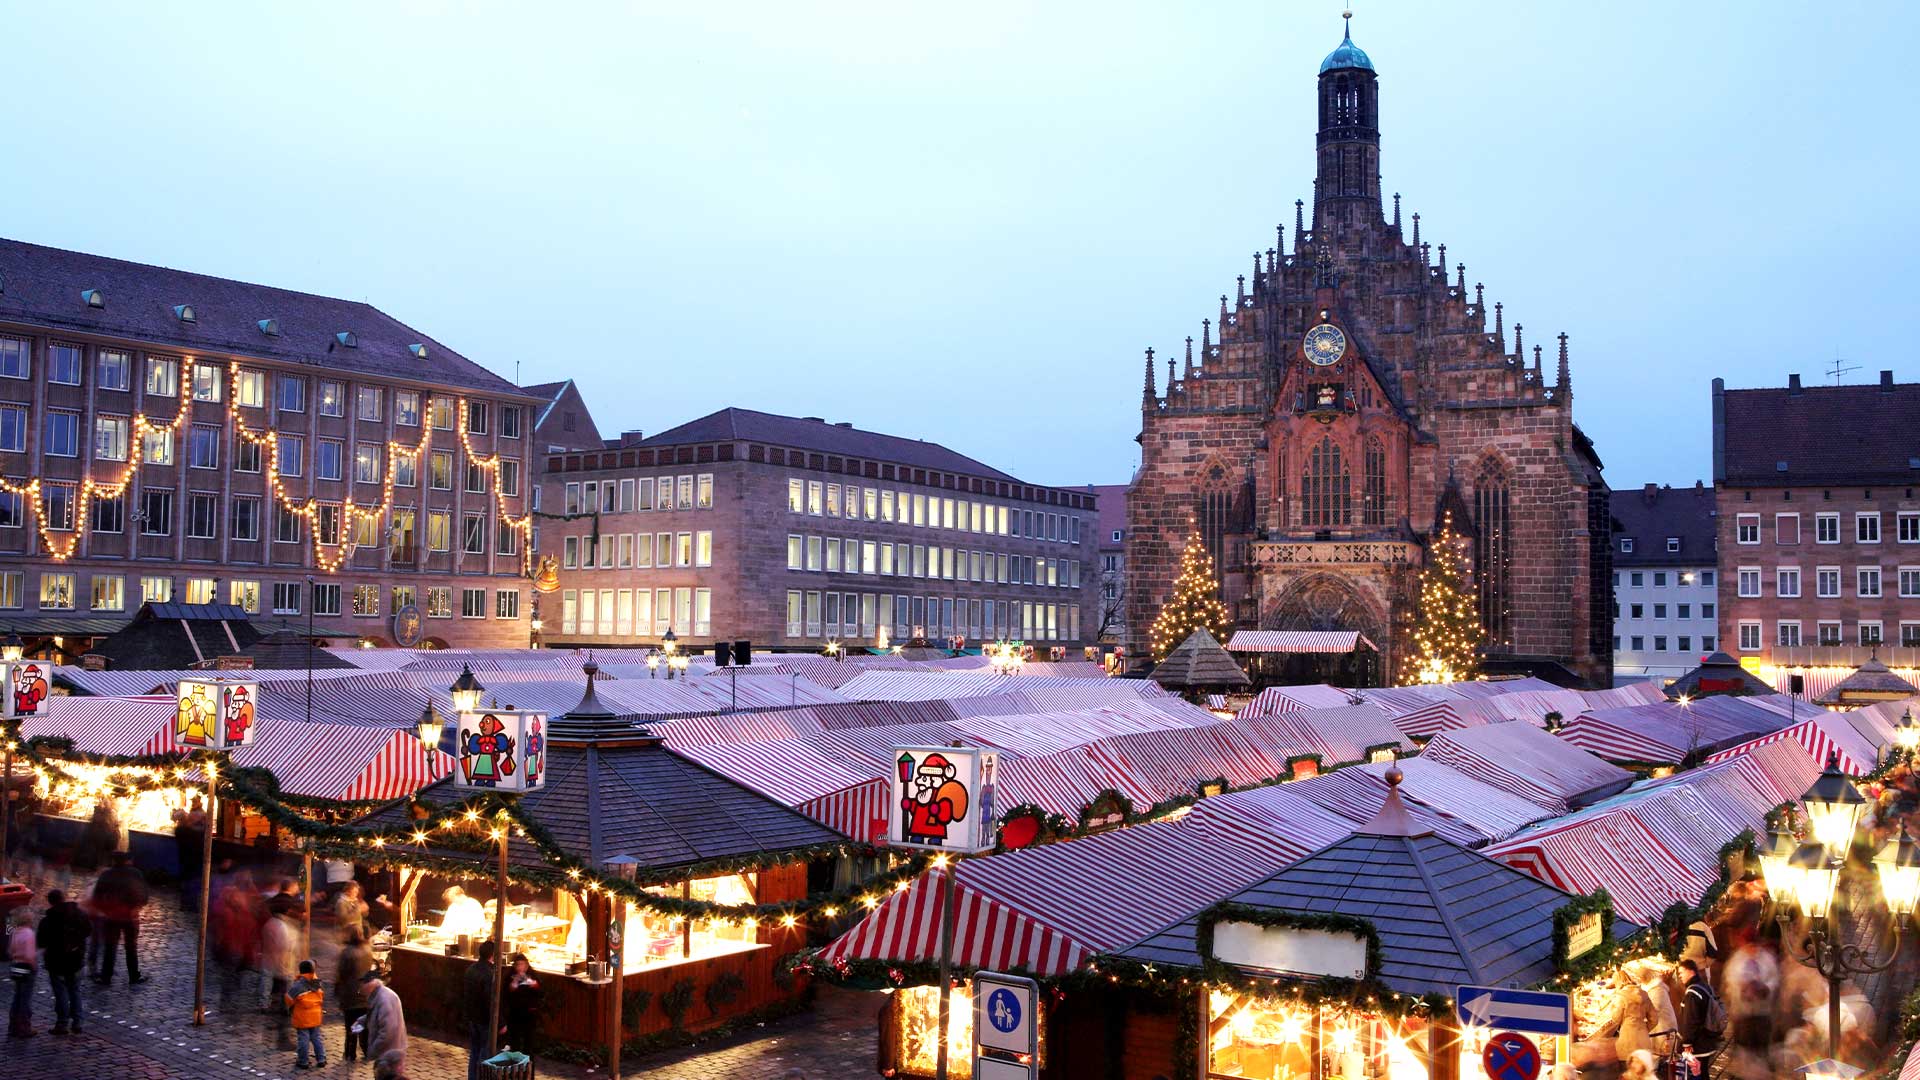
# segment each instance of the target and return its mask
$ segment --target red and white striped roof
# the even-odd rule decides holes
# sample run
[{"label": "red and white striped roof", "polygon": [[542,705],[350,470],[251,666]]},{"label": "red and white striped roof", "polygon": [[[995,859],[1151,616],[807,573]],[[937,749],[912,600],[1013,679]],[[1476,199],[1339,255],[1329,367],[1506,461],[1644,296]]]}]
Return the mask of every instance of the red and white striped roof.
[{"label": "red and white striped roof", "polygon": [[1229,652],[1242,653],[1339,654],[1349,653],[1362,646],[1373,651],[1378,651],[1377,646],[1357,631],[1238,630],[1231,637],[1226,647]]},{"label": "red and white striped roof", "polygon": [[1557,813],[1565,812],[1571,803],[1630,781],[1633,775],[1522,720],[1448,731],[1434,737],[1423,750],[1423,759],[1451,766]]},{"label": "red and white striped roof", "polygon": [[1798,723],[1722,751],[1709,758],[1709,762],[1717,762],[1749,753],[1757,748],[1778,743],[1788,743],[1799,747],[1810,759],[1823,767],[1830,755],[1838,754],[1841,772],[1858,777],[1870,772],[1878,765],[1879,749],[1839,714],[1821,712]]}]

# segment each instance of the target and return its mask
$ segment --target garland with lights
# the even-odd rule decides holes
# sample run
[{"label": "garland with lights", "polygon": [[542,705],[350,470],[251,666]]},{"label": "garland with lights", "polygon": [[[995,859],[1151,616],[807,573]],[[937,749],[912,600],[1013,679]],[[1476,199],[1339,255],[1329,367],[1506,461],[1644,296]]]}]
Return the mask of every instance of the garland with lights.
[{"label": "garland with lights", "polygon": [[1426,565],[1421,569],[1418,608],[1413,634],[1413,647],[1405,661],[1405,678],[1407,683],[1438,683],[1472,679],[1477,672],[1485,634],[1479,620],[1477,598],[1471,584],[1470,564],[1463,539],[1454,527],[1451,511],[1447,511],[1429,543]]},{"label": "garland with lights", "polygon": [[[87,790],[204,792],[206,770],[213,771],[216,796],[247,808],[315,854],[340,856],[372,866],[396,866],[461,879],[492,878],[495,869],[487,862],[504,830],[527,839],[547,865],[539,868],[509,863],[509,879],[519,885],[616,896],[635,906],[676,919],[754,924],[767,922],[790,928],[813,916],[836,918],[845,910],[874,909],[890,894],[905,890],[925,869],[947,865],[951,856],[916,852],[871,878],[836,891],[778,903],[734,905],[655,894],[646,887],[702,877],[755,872],[798,861],[841,856],[863,858],[900,857],[899,851],[851,841],[812,845],[780,852],[773,861],[763,854],[746,854],[674,866],[669,872],[632,881],[613,877],[564,851],[522,805],[497,795],[481,794],[451,806],[415,798],[378,804],[403,806],[411,823],[394,827],[317,820],[313,812],[333,816],[364,811],[366,804],[282,795],[270,771],[226,766],[217,752],[200,751],[142,755],[99,755],[74,751],[69,739],[52,735],[20,740],[18,720],[0,722],[9,744],[38,778]],[[89,783],[60,768],[64,763],[116,770],[104,781]]]},{"label": "garland with lights", "polygon": [[1213,562],[1199,533],[1195,531],[1189,538],[1181,557],[1180,569],[1172,588],[1172,592],[1150,628],[1150,645],[1155,662],[1163,660],[1197,630],[1205,629],[1218,640],[1224,640],[1231,625],[1231,619],[1226,606],[1219,598],[1219,587]]},{"label": "garland with lights", "polygon": [[[393,507],[397,471],[403,457],[413,462],[417,484],[420,463],[431,453],[434,429],[431,414],[419,416],[422,437],[414,446],[385,440],[386,463],[381,500],[377,505],[357,505],[351,482],[339,503],[309,497],[303,503],[288,494],[281,480],[279,431],[271,427],[256,431],[247,424],[238,405],[241,370],[238,360],[228,362],[226,415],[238,440],[266,450],[264,473],[276,504],[286,512],[307,519],[315,566],[325,573],[334,574],[359,548],[357,523],[376,525]],[[102,481],[89,476],[76,483],[68,521],[51,522],[45,498],[52,485],[36,477],[18,485],[0,476],[0,491],[20,496],[34,508],[39,545],[56,563],[70,560],[91,528],[88,510],[91,501],[118,499],[126,493],[141,466],[148,435],[174,437],[180,430],[190,430],[196,412],[191,361],[177,378],[178,409],[172,421],[156,422],[142,412],[132,415],[125,468],[118,480]],[[471,446],[466,398],[452,397],[456,433],[470,465],[491,474],[499,523],[520,535],[523,573],[531,568],[532,513],[513,516],[499,482],[501,453],[479,454]],[[334,542],[323,544],[318,526],[325,507],[338,508]],[[72,535],[62,547],[50,533],[70,531]],[[422,391],[432,409],[433,393]],[[336,549],[330,557],[322,547]]]},{"label": "garland with lights", "polygon": [[[1554,968],[1578,983],[1612,965],[1615,946],[1613,935],[1614,905],[1604,888],[1599,888],[1589,895],[1577,896],[1554,911],[1552,918],[1552,934],[1551,957]],[[1569,957],[1572,930],[1588,915],[1595,915],[1599,920],[1601,939],[1599,944],[1578,957]]]}]

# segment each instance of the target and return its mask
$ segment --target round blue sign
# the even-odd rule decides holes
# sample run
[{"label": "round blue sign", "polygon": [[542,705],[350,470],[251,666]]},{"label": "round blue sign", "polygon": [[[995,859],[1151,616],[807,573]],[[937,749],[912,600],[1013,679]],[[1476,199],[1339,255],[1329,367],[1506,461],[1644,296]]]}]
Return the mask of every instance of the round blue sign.
[{"label": "round blue sign", "polygon": [[1011,990],[1001,988],[993,991],[987,1001],[987,1014],[989,1021],[995,1029],[1003,1033],[1012,1033],[1021,1023],[1021,1009],[1019,999]]}]

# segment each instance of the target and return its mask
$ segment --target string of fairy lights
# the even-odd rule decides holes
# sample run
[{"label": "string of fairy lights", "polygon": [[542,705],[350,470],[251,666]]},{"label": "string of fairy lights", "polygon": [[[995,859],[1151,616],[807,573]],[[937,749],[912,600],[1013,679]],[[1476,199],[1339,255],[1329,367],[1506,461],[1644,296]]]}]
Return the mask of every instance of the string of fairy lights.
[{"label": "string of fairy lights", "polygon": [[1413,647],[1407,667],[1410,682],[1428,684],[1460,681],[1475,678],[1479,665],[1478,656],[1484,637],[1477,608],[1477,599],[1470,585],[1468,559],[1450,511],[1446,511],[1430,546],[1431,555],[1420,575],[1419,615],[1413,627]]},{"label": "string of fairy lights", "polygon": [[[393,509],[396,480],[403,457],[412,461],[417,479],[420,463],[430,459],[435,427],[428,416],[421,417],[423,434],[416,444],[384,440],[385,465],[380,502],[372,505],[355,501],[352,483],[339,503],[310,496],[303,501],[287,493],[280,466],[281,434],[273,427],[255,429],[246,423],[240,407],[241,367],[237,361],[228,362],[226,413],[238,438],[264,451],[263,471],[276,504],[286,512],[305,519],[316,567],[331,575],[347,562],[360,546],[358,523],[367,521],[374,529]],[[192,358],[186,358],[177,382],[178,411],[172,420],[158,423],[142,412],[131,417],[126,466],[117,480],[103,480],[88,476],[77,483],[67,522],[51,522],[47,496],[53,486],[36,477],[17,484],[0,475],[0,491],[19,496],[33,508],[40,545],[56,563],[70,560],[91,528],[89,505],[96,499],[117,499],[125,494],[142,465],[148,435],[175,437],[180,430],[190,430],[200,403],[193,393]],[[532,512],[514,516],[500,482],[502,454],[477,452],[471,442],[467,399],[455,396],[452,400],[454,427],[468,463],[488,474],[500,525],[517,533],[523,571],[532,568]],[[323,543],[320,524],[329,508],[339,511],[332,543]],[[72,532],[63,544],[52,534]]]},{"label": "string of fairy lights", "polygon": [[1217,638],[1224,636],[1231,623],[1227,607],[1221,599],[1213,561],[1199,533],[1194,531],[1190,536],[1182,553],[1180,570],[1168,599],[1149,630],[1150,648],[1155,659],[1163,659],[1197,630],[1205,628]]}]

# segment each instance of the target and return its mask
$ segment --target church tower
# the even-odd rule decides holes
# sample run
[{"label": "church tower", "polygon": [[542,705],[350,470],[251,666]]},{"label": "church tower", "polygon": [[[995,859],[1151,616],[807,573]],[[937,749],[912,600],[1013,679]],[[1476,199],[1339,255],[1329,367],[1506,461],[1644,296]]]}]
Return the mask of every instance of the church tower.
[{"label": "church tower", "polygon": [[1320,65],[1314,229],[1318,230],[1343,225],[1371,226],[1381,220],[1377,75],[1369,56],[1351,41],[1350,20],[1342,42]]}]

